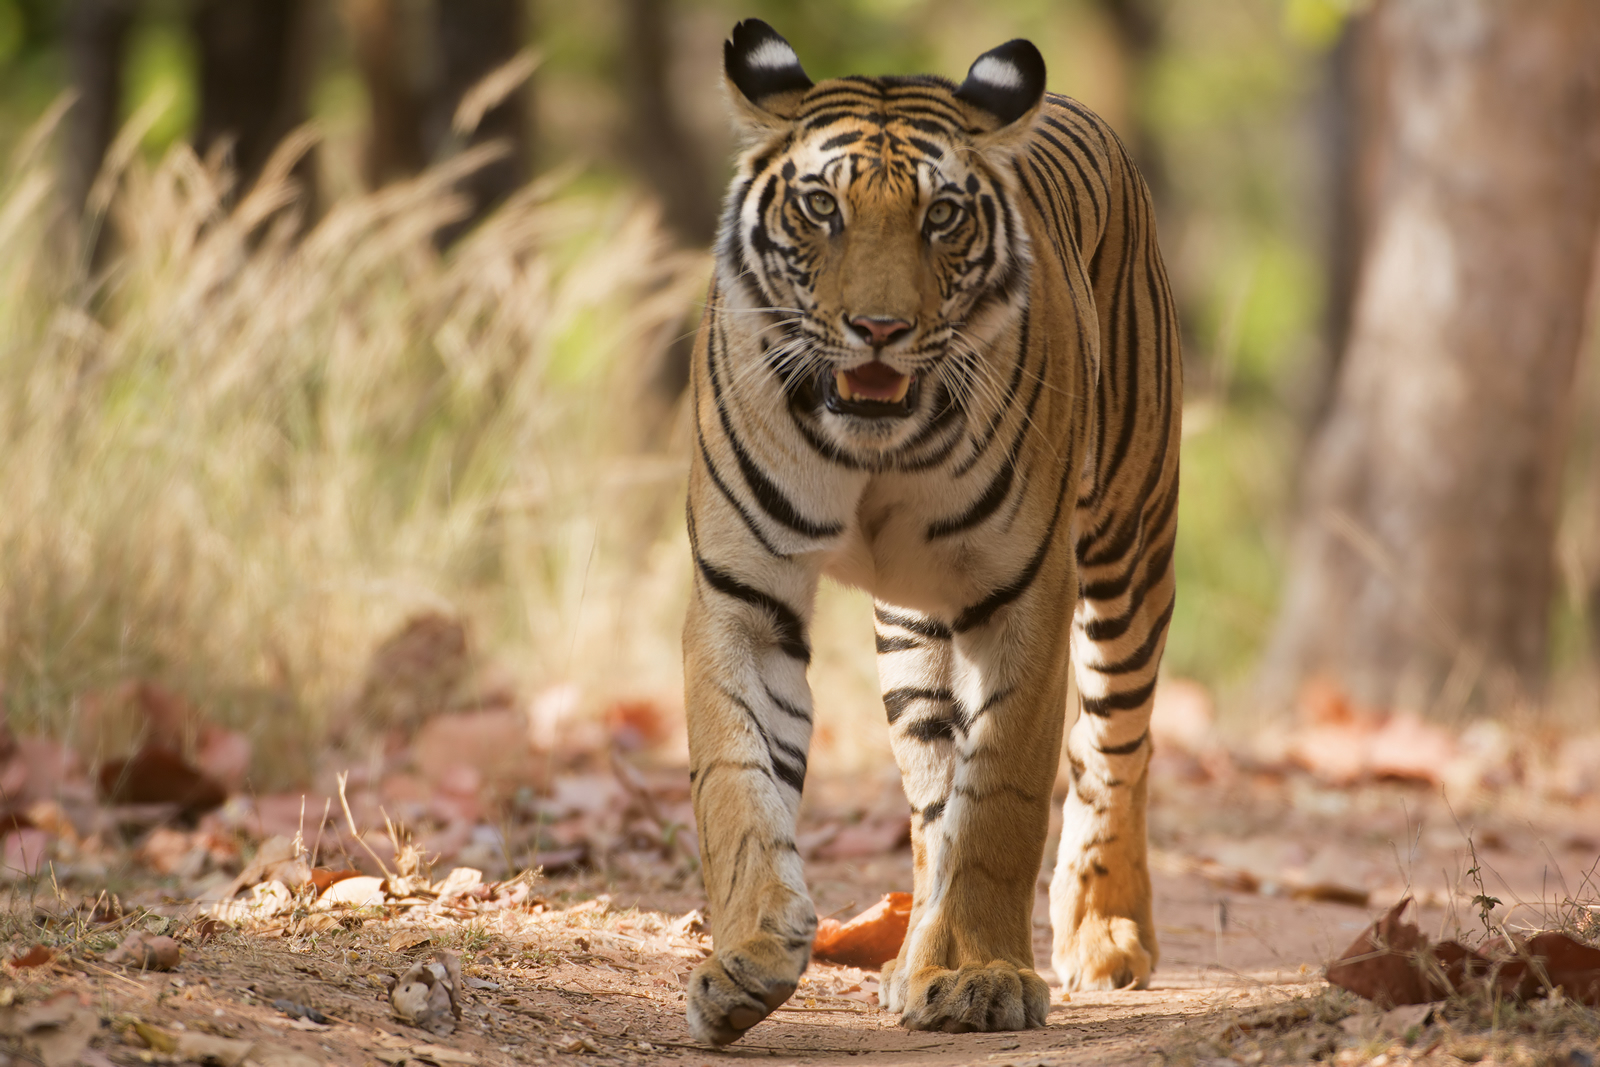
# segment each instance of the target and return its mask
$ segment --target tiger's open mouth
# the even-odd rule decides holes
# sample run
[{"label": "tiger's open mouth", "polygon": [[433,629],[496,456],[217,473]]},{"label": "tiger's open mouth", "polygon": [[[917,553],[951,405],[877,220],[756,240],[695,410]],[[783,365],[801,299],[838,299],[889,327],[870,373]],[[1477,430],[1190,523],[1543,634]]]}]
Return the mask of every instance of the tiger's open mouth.
[{"label": "tiger's open mouth", "polygon": [[868,417],[905,417],[910,415],[916,404],[918,382],[914,375],[904,374],[885,363],[875,360],[853,368],[823,374],[822,391],[826,408],[836,413]]}]

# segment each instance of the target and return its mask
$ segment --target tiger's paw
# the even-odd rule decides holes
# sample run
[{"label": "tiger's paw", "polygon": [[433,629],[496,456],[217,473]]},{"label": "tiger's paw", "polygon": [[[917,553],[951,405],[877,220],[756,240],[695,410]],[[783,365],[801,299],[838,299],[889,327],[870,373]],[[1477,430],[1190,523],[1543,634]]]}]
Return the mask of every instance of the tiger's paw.
[{"label": "tiger's paw", "polygon": [[[1083,917],[1076,929],[1056,931],[1052,962],[1060,982],[1067,990],[1145,989],[1156,961],[1134,919],[1090,914]],[[1154,946],[1153,934],[1147,943]]]},{"label": "tiger's paw", "polygon": [[935,1030],[952,1033],[1008,1031],[1044,1026],[1049,1007],[1049,989],[1036,971],[996,959],[986,965],[968,964],[956,970],[927,966],[904,980],[901,1025],[913,1030]]},{"label": "tiger's paw", "polygon": [[717,951],[690,974],[687,1001],[687,1024],[694,1039],[718,1046],[730,1044],[792,996],[805,965],[805,957],[796,966],[794,954],[775,938],[753,938],[727,951]]}]

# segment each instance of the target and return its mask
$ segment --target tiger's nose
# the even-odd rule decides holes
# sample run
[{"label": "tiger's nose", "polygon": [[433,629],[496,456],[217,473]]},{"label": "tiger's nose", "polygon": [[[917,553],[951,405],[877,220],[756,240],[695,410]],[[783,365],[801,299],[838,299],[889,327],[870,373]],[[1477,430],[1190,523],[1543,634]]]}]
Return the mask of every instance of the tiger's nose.
[{"label": "tiger's nose", "polygon": [[854,333],[875,348],[883,347],[909,333],[915,324],[902,319],[886,317],[858,316],[849,320],[849,324]]}]

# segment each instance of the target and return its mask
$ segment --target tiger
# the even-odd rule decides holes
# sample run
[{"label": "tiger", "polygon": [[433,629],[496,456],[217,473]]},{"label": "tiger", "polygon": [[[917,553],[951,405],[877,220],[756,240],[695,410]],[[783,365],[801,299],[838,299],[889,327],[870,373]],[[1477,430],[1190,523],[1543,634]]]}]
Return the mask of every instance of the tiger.
[{"label": "tiger", "polygon": [[[764,21],[743,20],[724,44],[724,80],[741,146],[722,212],[708,297],[693,351],[686,419],[693,424],[686,524],[694,578],[683,636],[689,771],[713,950],[688,979],[686,1021],[696,1040],[726,1046],[781,1006],[806,971],[817,923],[795,837],[814,714],[807,676],[815,595],[823,575],[872,595],[883,707],[911,813],[913,902],[903,946],[881,973],[881,1005],[910,1030],[1001,1031],[1044,1026],[1051,988],[1034,967],[1031,915],[1065,737],[1066,801],[1049,905],[1054,973],[1065,989],[1144,988],[1158,960],[1145,830],[1152,699],[1173,605],[1182,380],[1179,334],[1147,189],[1113,130],[1079,101],[1045,92],[1045,61],[1033,43],[1017,38],[977,57],[960,86],[939,76],[844,77],[813,84],[791,45]],[[1066,730],[1071,671],[1082,710]]]}]

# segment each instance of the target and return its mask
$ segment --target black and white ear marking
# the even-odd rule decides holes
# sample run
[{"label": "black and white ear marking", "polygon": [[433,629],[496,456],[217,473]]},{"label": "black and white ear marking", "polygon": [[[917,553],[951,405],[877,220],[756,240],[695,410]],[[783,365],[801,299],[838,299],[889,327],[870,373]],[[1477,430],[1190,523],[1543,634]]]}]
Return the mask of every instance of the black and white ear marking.
[{"label": "black and white ear marking", "polygon": [[784,94],[809,90],[813,84],[802,68],[798,57],[791,45],[768,24],[758,19],[747,19],[737,24],[724,45],[725,72],[729,80],[747,100],[760,108],[765,100]]},{"label": "black and white ear marking", "polygon": [[960,99],[996,117],[1002,126],[1015,122],[1038,104],[1045,91],[1046,69],[1042,55],[1029,40],[1014,39],[980,56],[972,65],[965,80],[955,94]]}]

